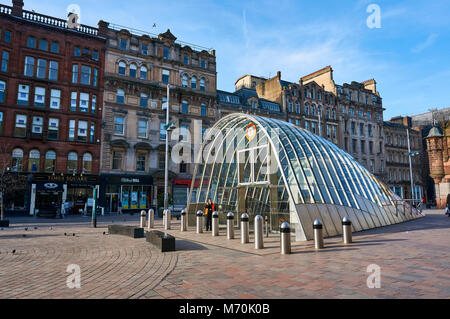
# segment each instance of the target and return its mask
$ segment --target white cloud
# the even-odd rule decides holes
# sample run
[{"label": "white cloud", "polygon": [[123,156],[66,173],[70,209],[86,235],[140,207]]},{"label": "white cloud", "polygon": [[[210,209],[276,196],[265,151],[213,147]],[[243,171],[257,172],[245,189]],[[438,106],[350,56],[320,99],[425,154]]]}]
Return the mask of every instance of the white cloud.
[{"label": "white cloud", "polygon": [[427,48],[433,45],[438,37],[438,34],[434,33],[433,33],[429,35],[425,41],[419,44],[411,50],[414,53],[419,53],[421,52]]}]

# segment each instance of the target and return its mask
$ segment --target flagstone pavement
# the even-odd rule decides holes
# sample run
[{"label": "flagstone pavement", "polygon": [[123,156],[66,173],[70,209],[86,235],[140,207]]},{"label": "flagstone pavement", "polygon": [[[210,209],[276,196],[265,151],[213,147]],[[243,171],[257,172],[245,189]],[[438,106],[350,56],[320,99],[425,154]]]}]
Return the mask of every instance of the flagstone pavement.
[{"label": "flagstone pavement", "polygon": [[[354,244],[344,245],[339,237],[325,239],[325,249],[316,252],[312,242],[293,243],[292,255],[279,255],[279,234],[265,238],[265,249],[255,250],[252,235],[250,244],[240,245],[238,230],[235,240],[227,241],[223,228],[219,237],[212,237],[210,232],[196,234],[193,227],[183,234],[179,230],[179,221],[173,220],[169,233],[176,237],[176,252],[162,253],[144,240],[107,234],[107,224],[139,225],[138,216],[99,216],[98,228],[91,228],[89,218],[71,217],[61,220],[36,219],[31,217],[11,218],[11,227],[0,229],[0,298],[109,298],[113,299],[140,298],[307,298],[450,298],[450,218],[443,216],[442,211],[424,211],[425,217],[409,222],[354,234]],[[81,288],[69,289],[65,282],[71,274],[66,269],[71,264],[79,265],[81,272]],[[371,273],[367,273],[367,267],[372,264],[380,266],[381,288],[368,288],[367,281]],[[162,230],[162,222],[157,218],[156,229]]]}]

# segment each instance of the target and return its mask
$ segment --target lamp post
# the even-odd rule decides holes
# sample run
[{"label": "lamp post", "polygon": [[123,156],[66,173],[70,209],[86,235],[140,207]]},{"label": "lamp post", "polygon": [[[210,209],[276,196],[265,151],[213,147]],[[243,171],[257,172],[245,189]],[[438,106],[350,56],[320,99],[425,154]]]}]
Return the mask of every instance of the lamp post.
[{"label": "lamp post", "polygon": [[165,128],[166,132],[165,149],[165,183],[164,204],[164,210],[168,210],[168,177],[169,147],[169,132],[175,129],[175,125],[169,121],[170,119],[170,84],[167,84],[167,94],[166,115],[166,123]]},{"label": "lamp post", "polygon": [[413,202],[413,204],[416,199],[414,187],[413,173],[412,166],[412,157],[417,155],[420,153],[416,151],[415,152],[411,152],[410,140],[409,133],[409,128],[407,128],[407,134],[408,152],[409,161],[410,173],[411,191],[411,193]]}]

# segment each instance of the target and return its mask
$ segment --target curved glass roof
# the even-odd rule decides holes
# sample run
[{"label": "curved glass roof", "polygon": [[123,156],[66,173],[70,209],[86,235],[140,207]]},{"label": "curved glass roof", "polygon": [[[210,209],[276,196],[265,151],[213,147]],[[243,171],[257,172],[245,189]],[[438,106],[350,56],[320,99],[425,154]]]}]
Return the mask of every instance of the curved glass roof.
[{"label": "curved glass roof", "polygon": [[[331,205],[355,210],[354,218],[360,229],[366,229],[389,224],[404,220],[395,218],[390,216],[399,199],[393,197],[393,193],[381,182],[351,156],[329,141],[301,128],[280,120],[258,116],[236,113],[221,119],[208,133],[199,156],[193,179],[202,181],[192,184],[190,203],[200,205],[210,198],[228,211],[249,211],[256,214],[279,214],[285,220],[302,224],[302,211],[306,206],[310,219],[319,216],[326,221],[328,213],[311,213],[311,205]],[[331,225],[339,233],[340,226],[335,225],[340,222],[336,218]],[[294,217],[292,206],[299,215]]]}]

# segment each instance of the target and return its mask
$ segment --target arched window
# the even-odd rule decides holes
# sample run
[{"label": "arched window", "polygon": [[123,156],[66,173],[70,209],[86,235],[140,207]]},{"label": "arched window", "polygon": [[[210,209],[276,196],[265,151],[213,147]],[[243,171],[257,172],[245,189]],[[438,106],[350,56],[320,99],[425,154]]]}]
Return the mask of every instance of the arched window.
[{"label": "arched window", "polygon": [[90,153],[86,153],[83,155],[82,164],[82,172],[85,173],[89,174],[92,173],[92,156]]},{"label": "arched window", "polygon": [[22,171],[23,167],[23,150],[19,148],[17,148],[13,150],[12,155],[12,171],[14,172],[18,172]]},{"label": "arched window", "polygon": [[201,106],[201,116],[206,117],[207,115],[207,105],[204,103],[202,103]]},{"label": "arched window", "polygon": [[39,150],[33,149],[35,150],[31,150],[29,154],[28,167],[28,171],[34,172],[38,172],[40,169],[40,154]]},{"label": "arched window", "polygon": [[188,101],[184,100],[182,102],[182,113],[184,114],[188,114],[189,108],[189,106]]},{"label": "arched window", "polygon": [[315,106],[314,103],[311,107],[311,116],[315,116]]},{"label": "arched window", "polygon": [[136,78],[137,74],[137,66],[135,64],[131,64],[130,67],[129,76],[133,78]]},{"label": "arched window", "polygon": [[305,115],[309,116],[309,103],[305,103]]},{"label": "arched window", "polygon": [[148,105],[148,95],[144,93],[141,93],[140,100],[140,106],[144,108],[146,108]]},{"label": "arched window", "polygon": [[194,75],[194,77],[192,77],[191,82],[191,87],[192,89],[196,89],[197,87],[197,79]]},{"label": "arched window", "polygon": [[182,86],[186,88],[188,87],[188,77],[185,73],[182,77]]},{"label": "arched window", "polygon": [[140,79],[145,80],[147,80],[147,76],[148,70],[146,66],[142,66],[140,69]]},{"label": "arched window", "polygon": [[56,152],[54,151],[48,151],[45,156],[45,162],[44,171],[50,173],[51,173],[55,172],[56,162]]},{"label": "arched window", "polygon": [[119,64],[118,70],[118,74],[120,75],[124,75],[125,77],[126,73],[126,66],[125,62],[122,62],[122,60]]},{"label": "arched window", "polygon": [[123,89],[117,89],[117,91],[116,102],[120,104],[124,104],[125,100],[125,94]]},{"label": "arched window", "polygon": [[75,173],[77,172],[77,168],[78,156],[76,152],[70,152],[68,155],[67,167],[67,171],[70,173]]},{"label": "arched window", "polygon": [[205,91],[205,80],[206,79],[202,78],[200,80],[200,89],[201,91]]}]

